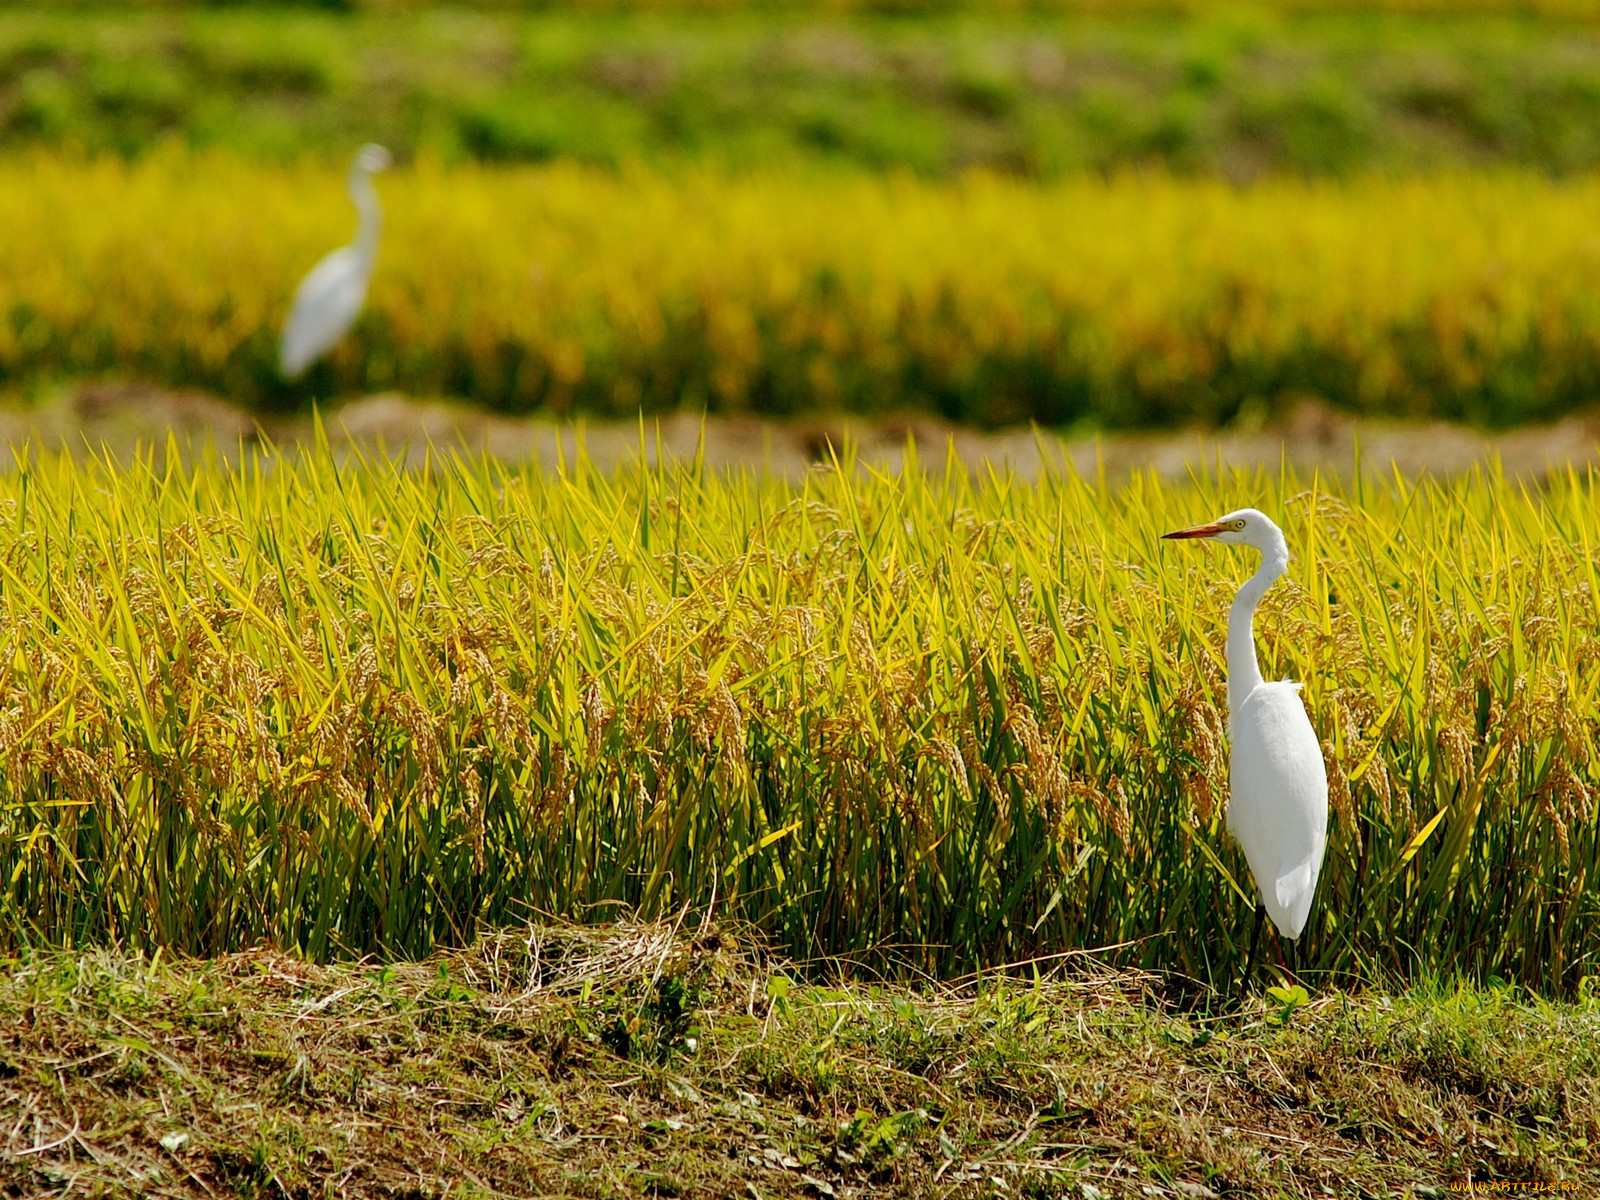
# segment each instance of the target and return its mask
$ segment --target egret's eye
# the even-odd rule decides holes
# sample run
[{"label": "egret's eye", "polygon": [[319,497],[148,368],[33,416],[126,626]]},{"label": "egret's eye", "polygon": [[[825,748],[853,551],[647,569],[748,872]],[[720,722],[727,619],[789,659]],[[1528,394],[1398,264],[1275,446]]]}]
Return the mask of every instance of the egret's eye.
[{"label": "egret's eye", "polygon": [[1230,527],[1235,531],[1241,531],[1245,528],[1246,524],[1245,520],[1241,519],[1237,519],[1229,523]]}]

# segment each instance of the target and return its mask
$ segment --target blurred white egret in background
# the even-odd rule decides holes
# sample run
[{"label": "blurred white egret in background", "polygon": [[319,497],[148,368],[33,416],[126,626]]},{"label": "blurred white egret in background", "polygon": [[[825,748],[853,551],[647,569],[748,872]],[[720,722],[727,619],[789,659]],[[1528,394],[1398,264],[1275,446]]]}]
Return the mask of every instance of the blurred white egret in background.
[{"label": "blurred white egret in background", "polygon": [[366,144],[358,152],[349,171],[347,187],[360,216],[356,242],[335,250],[322,259],[299,285],[280,343],[280,370],[287,379],[296,378],[325,353],[348,331],[362,308],[375,259],[381,222],[381,211],[371,176],[391,166],[391,154],[380,145]]},{"label": "blurred white egret in background", "polygon": [[1284,938],[1297,939],[1305,927],[1325,853],[1328,793],[1324,756],[1299,694],[1300,683],[1263,681],[1256,656],[1252,619],[1262,595],[1286,570],[1290,556],[1283,534],[1271,519],[1256,509],[1241,509],[1204,525],[1164,534],[1167,539],[1211,538],[1223,543],[1253,547],[1262,553],[1260,568],[1240,587],[1230,611],[1226,650],[1231,748],[1229,828],[1246,854],[1260,897],[1241,990],[1248,986],[1264,913],[1269,915]]}]

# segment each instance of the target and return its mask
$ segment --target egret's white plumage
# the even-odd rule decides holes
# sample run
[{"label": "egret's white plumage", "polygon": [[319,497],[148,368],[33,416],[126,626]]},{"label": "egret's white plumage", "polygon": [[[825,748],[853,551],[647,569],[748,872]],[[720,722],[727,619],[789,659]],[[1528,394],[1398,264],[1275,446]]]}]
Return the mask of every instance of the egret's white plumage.
[{"label": "egret's white plumage", "polygon": [[322,259],[298,286],[280,344],[280,370],[286,378],[296,378],[325,353],[348,331],[362,309],[375,258],[382,216],[371,176],[391,165],[390,153],[381,146],[371,144],[361,147],[350,169],[346,186],[360,216],[356,242],[335,250]]},{"label": "egret's white plumage", "polygon": [[1259,684],[1232,714],[1230,723],[1232,747],[1229,829],[1243,848],[1269,916],[1282,935],[1297,939],[1305,928],[1324,854],[1327,813],[1327,784],[1323,759],[1296,684],[1277,682]]},{"label": "egret's white plumage", "polygon": [[1324,758],[1295,683],[1262,681],[1253,638],[1253,616],[1263,594],[1286,570],[1290,555],[1281,530],[1259,510],[1243,508],[1212,523],[1163,535],[1168,538],[1205,538],[1259,549],[1262,563],[1254,575],[1241,586],[1230,611],[1226,649],[1231,747],[1229,828],[1244,851],[1266,911],[1282,935],[1295,940],[1304,931],[1325,852],[1328,793]]}]

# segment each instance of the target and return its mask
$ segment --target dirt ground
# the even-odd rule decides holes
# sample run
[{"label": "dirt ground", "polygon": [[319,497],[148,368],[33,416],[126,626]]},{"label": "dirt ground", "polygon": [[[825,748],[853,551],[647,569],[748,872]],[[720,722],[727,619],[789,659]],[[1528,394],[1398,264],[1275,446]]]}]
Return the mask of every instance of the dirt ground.
[{"label": "dirt ground", "polygon": [[[1600,461],[1600,412],[1494,434],[1443,423],[1359,422],[1343,413],[1307,402],[1286,419],[1254,429],[1123,432],[1067,438],[1025,427],[991,432],[955,426],[924,415],[868,421],[840,416],[779,422],[747,417],[664,416],[643,422],[557,422],[545,417],[512,417],[389,393],[341,404],[325,416],[330,442],[422,457],[431,444],[517,461],[533,457],[548,468],[573,454],[580,440],[590,458],[603,467],[635,458],[691,457],[703,435],[705,459],[713,468],[748,466],[795,478],[850,443],[861,460],[894,470],[912,442],[923,464],[941,465],[949,445],[970,466],[987,461],[1028,479],[1047,462],[1069,462],[1082,474],[1104,471],[1111,480],[1143,468],[1178,476],[1202,464],[1275,468],[1285,460],[1298,469],[1347,473],[1359,454],[1368,468],[1448,475],[1497,458],[1508,475],[1531,479],[1571,466],[1582,470]],[[260,419],[204,393],[167,391],[137,384],[96,383],[64,388],[41,403],[0,407],[0,442],[101,449],[126,457],[138,444],[164,446],[170,433],[186,448],[212,441],[224,455],[267,441],[283,447],[309,443],[315,435],[311,417]]]},{"label": "dirt ground", "polygon": [[1517,999],[1515,990],[1367,995],[1324,989],[1247,998],[1238,1009],[1177,1004],[1182,982],[1060,958],[1019,979],[999,974],[923,988],[805,980],[742,933],[710,925],[515,928],[420,963],[313,964],[266,947],[201,962],[108,951],[35,952],[0,969],[0,1196],[272,1197],[779,1200],[1148,1200],[1440,1198],[1471,1183],[1487,1193],[1537,1180],[1553,1195],[1593,1197],[1599,1177],[1587,1152],[1600,1132],[1594,1009]]}]

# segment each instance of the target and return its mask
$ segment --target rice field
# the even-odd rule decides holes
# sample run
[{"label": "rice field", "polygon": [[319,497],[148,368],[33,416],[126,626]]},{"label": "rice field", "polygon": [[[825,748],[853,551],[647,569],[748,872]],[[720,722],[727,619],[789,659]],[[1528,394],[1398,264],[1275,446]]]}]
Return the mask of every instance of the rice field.
[{"label": "rice field", "polygon": [[1600,367],[1600,178],[1558,181],[1523,173],[1266,183],[1250,189],[1153,173],[1035,185],[976,174],[957,184],[836,174],[806,176],[441,166],[422,161],[381,181],[388,216],[366,315],[329,361],[294,388],[276,378],[276,339],[297,279],[354,228],[341,173],[307,161],[292,169],[174,151],[129,162],[42,153],[0,161],[0,379],[24,388],[42,380],[106,373],[215,392],[263,407],[292,407],[335,394],[390,389],[465,397],[501,409],[624,414],[684,407],[718,412],[931,411],[962,421],[1137,426],[1265,413],[1308,393],[1362,413],[1459,418],[1497,426],[1558,415],[1590,403]]},{"label": "rice field", "polygon": [[105,943],[213,955],[265,940],[315,958],[419,954],[534,915],[673,917],[687,906],[756,927],[800,960],[939,975],[1091,946],[1119,965],[1167,968],[1223,985],[1238,968],[1249,932],[1249,874],[1223,831],[1226,782],[1223,622],[1248,556],[1158,542],[1158,533],[1251,502],[1282,522],[1296,557],[1257,619],[1263,674],[1298,678],[1328,759],[1333,809],[1328,858],[1299,961],[1310,979],[1501,978],[1556,996],[1591,986],[1600,944],[1596,818],[1598,478],[1568,473],[1531,490],[1486,469],[1445,483],[1355,469],[1344,479],[1201,471],[1182,484],[1048,472],[1034,483],[929,461],[890,475],[845,461],[794,482],[682,463],[599,472],[580,455],[554,473],[441,454],[420,471],[323,449],[255,457],[236,469],[170,452],[131,464],[27,453],[0,480],[0,948]]}]

